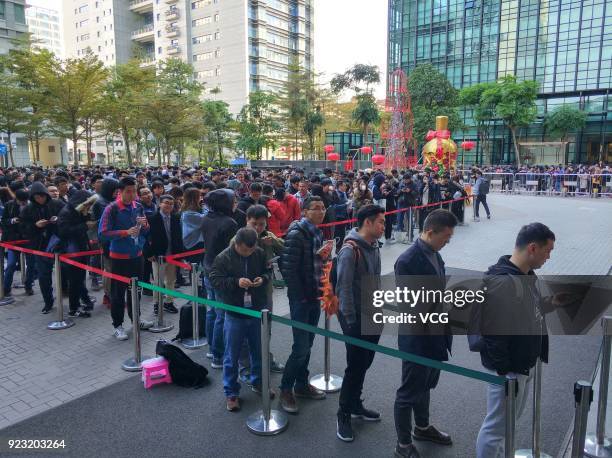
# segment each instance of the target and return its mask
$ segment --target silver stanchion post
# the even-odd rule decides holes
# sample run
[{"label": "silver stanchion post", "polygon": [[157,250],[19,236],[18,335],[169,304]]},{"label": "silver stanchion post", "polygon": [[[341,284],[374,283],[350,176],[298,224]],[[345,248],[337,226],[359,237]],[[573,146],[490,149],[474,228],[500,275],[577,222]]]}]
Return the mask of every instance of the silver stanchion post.
[{"label": "silver stanchion post", "polygon": [[148,357],[142,357],[141,352],[140,329],[140,308],[138,292],[138,277],[131,277],[131,287],[132,317],[133,326],[134,348],[134,357],[127,359],[122,365],[122,369],[126,371],[133,372],[141,371],[142,367],[141,364],[143,359],[148,359]]},{"label": "silver stanchion post", "polygon": [[410,207],[408,213],[408,234],[409,232],[408,239],[411,244],[412,243],[414,242],[413,229],[413,211],[412,207]]},{"label": "silver stanchion post", "polygon": [[[192,301],[192,338],[181,339],[181,345],[189,349],[195,349],[203,347],[208,343],[206,338],[200,338],[199,333],[199,305],[196,301]],[[198,263],[191,263],[191,278],[192,296],[198,297]]]},{"label": "silver stanchion post", "polygon": [[20,252],[20,263],[21,273],[20,278],[21,276],[21,282],[24,288],[25,288],[27,275],[26,274],[26,257],[24,252]]},{"label": "silver stanchion post", "polygon": [[[309,382],[313,387],[328,393],[340,391],[343,380],[341,376],[331,374],[330,348],[330,338],[325,335],[324,346],[324,374],[319,374],[312,377]],[[330,320],[326,313],[325,320],[325,329],[329,331],[330,325]]]},{"label": "silver stanchion post", "polygon": [[54,263],[55,277],[55,287],[57,298],[57,307],[58,315],[57,320],[48,324],[47,328],[50,330],[59,330],[69,328],[75,325],[74,321],[70,319],[64,319],[63,300],[61,269],[60,254],[55,253]]},{"label": "silver stanchion post", "polygon": [[[157,333],[166,332],[174,328],[173,324],[164,322],[164,313],[163,300],[164,294],[161,292],[156,292],[154,296],[157,300],[157,316],[153,327],[149,329],[150,332]],[[163,273],[168,266],[164,263],[165,259],[163,256],[159,256],[154,266],[156,277],[158,287],[162,287],[162,271]],[[172,289],[175,285],[171,285]],[[170,285],[166,285],[167,288]]]},{"label": "silver stanchion post", "polygon": [[517,451],[515,455],[516,458],[552,458],[551,455],[541,452],[541,392],[542,370],[542,362],[538,357],[534,370],[533,393],[532,447],[531,449],[522,449]]},{"label": "silver stanchion post", "polygon": [[504,453],[505,458],[514,458],[515,456],[516,409],[516,400],[518,389],[518,382],[516,377],[507,377],[505,385],[505,455]]},{"label": "silver stanchion post", "polygon": [[595,434],[589,434],[586,438],[585,447],[584,451],[586,456],[594,458],[603,458],[612,457],[612,441],[606,437],[605,430],[607,410],[608,392],[608,385],[610,374],[610,364],[612,340],[610,334],[612,331],[612,317],[606,316],[602,318],[603,339],[600,369],[597,414],[597,422]]},{"label": "silver stanchion post", "polygon": [[13,303],[15,299],[11,296],[5,297],[4,276],[4,269],[5,251],[5,247],[0,247],[0,306],[7,305]]},{"label": "silver stanchion post", "polygon": [[589,382],[583,381],[579,381],[574,384],[575,407],[575,412],[571,458],[581,458],[584,456],[584,452],[588,414],[593,397],[593,391],[592,386]]},{"label": "silver stanchion post", "polygon": [[281,411],[271,409],[270,393],[270,330],[271,326],[270,313],[269,309],[263,309],[261,319],[261,344],[262,366],[262,410],[256,412],[248,417],[247,422],[247,428],[253,433],[259,435],[275,435],[280,433],[286,429],[288,425],[288,418],[287,414]]}]

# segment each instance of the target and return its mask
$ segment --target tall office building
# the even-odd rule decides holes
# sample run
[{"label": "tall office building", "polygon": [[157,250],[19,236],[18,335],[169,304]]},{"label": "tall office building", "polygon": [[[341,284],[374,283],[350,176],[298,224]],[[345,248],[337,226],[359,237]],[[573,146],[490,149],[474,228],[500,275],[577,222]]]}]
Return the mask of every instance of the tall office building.
[{"label": "tall office building", "polygon": [[[596,161],[601,154],[604,160],[612,160],[612,34],[604,32],[612,27],[612,9],[606,0],[389,0],[389,27],[388,68],[390,73],[398,67],[409,73],[418,64],[430,63],[443,73],[457,89],[482,82],[494,81],[506,75],[516,75],[519,80],[535,80],[539,83],[538,120],[521,133],[526,152],[536,151],[532,162]],[[588,112],[587,126],[571,138],[567,157],[559,157],[558,148],[534,145],[548,140],[542,121],[546,114],[561,104],[572,104]],[[481,144],[466,162],[476,160],[495,163],[515,161],[509,132],[499,123],[493,130],[490,158],[482,158]],[[466,132],[468,137],[476,132]]]},{"label": "tall office building", "polygon": [[[13,46],[11,41],[27,33],[27,29],[25,13],[25,0],[0,0],[0,55],[8,53]],[[19,134],[12,134],[11,139],[14,151],[13,155],[16,165],[24,165],[29,163],[28,147],[27,142],[24,136]],[[0,144],[8,144],[8,139],[5,132],[0,131]],[[6,156],[0,156],[0,164],[4,165],[8,165],[8,155]]]},{"label": "tall office building", "polygon": [[248,99],[251,90],[278,91],[287,77],[289,64],[294,56],[308,70],[313,70],[313,34],[314,12],[311,0],[68,0],[64,0],[64,15],[66,51],[67,56],[78,57],[90,48],[107,66],[126,62],[135,56],[142,60],[142,65],[154,65],[160,61],[171,57],[180,58],[194,66],[194,78],[206,84],[207,91],[219,89],[218,95],[208,95],[228,102],[232,113],[238,113]]},{"label": "tall office building", "polygon": [[26,21],[29,33],[31,33],[33,40],[35,40],[38,46],[46,49],[52,52],[59,58],[63,58],[63,32],[61,26],[61,20],[59,11],[30,5],[26,10]]}]

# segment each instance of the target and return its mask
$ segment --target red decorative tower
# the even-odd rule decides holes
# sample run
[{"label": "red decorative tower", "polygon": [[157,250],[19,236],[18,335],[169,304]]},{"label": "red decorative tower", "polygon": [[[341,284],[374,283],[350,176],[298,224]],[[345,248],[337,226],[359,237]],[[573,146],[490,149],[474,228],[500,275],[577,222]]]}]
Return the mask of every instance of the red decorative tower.
[{"label": "red decorative tower", "polygon": [[404,168],[415,165],[418,161],[417,152],[417,142],[413,137],[414,119],[411,107],[411,99],[408,87],[408,79],[405,73],[400,69],[396,69],[389,77],[388,92],[385,105],[385,111],[391,113],[389,121],[381,126],[381,135],[382,141],[385,146],[385,169]]}]

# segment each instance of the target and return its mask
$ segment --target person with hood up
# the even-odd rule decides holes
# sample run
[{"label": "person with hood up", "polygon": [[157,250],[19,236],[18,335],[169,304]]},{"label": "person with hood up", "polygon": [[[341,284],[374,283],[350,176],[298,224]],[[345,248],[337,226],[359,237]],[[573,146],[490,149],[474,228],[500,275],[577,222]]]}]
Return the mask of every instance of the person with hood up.
[{"label": "person with hood up", "polygon": [[[6,203],[1,219],[2,237],[2,242],[9,242],[24,239],[21,222],[19,218],[21,211],[29,202],[29,194],[26,189],[20,188],[15,191],[16,198]],[[4,292],[5,296],[10,296],[14,273],[19,259],[19,253],[13,250],[8,250],[7,263],[4,274]],[[32,296],[34,293],[32,289],[35,275],[34,265],[35,261],[33,254],[25,254],[27,267],[25,286],[25,292],[27,296]],[[19,268],[26,269],[23,265]]]},{"label": "person with hood up", "polygon": [[[210,274],[216,257],[229,246],[238,229],[238,225],[232,216],[234,212],[235,202],[235,195],[233,191],[228,189],[218,189],[206,194],[206,201],[209,211],[202,221],[202,233],[205,246],[204,267],[204,282],[207,292],[207,298],[211,300],[217,300],[217,294],[210,280]],[[224,342],[223,333],[225,311],[211,307],[207,310],[206,323],[206,333],[209,341],[210,351],[206,356],[212,360],[211,367],[218,369],[223,369]]]},{"label": "person with hood up", "polygon": [[[59,213],[57,227],[58,235],[61,240],[63,249],[67,253],[74,253],[86,251],[90,249],[87,231],[87,223],[90,208],[94,203],[89,192],[84,190],[78,190],[73,193],[68,202]],[[90,312],[93,308],[93,303],[89,297],[85,283],[86,271],[76,266],[67,265],[66,269],[68,280],[69,306],[69,317],[91,317]],[[86,306],[81,311],[80,306],[81,298]],[[78,258],[78,262],[84,262]]]},{"label": "person with hood up", "polygon": [[[57,235],[57,216],[64,205],[61,201],[52,199],[44,185],[39,182],[34,182],[30,190],[30,203],[23,208],[19,217],[23,225],[24,237],[29,240],[28,248],[41,251],[54,252],[59,242]],[[35,262],[36,270],[38,274],[39,286],[45,303],[42,313],[47,315],[51,310],[54,303],[52,281],[53,259],[41,256],[35,256]]]},{"label": "person with hood up", "polygon": [[[337,279],[336,292],[339,302],[338,317],[343,334],[377,344],[384,325],[375,325],[372,317],[376,309],[369,303],[362,303],[362,297],[372,297],[372,292],[380,289],[381,260],[378,239],[384,234],[385,226],[384,208],[375,205],[368,205],[361,208],[357,215],[358,226],[347,235],[337,257]],[[361,397],[366,372],[373,362],[375,352],[346,343],[347,365],[341,387],[337,417],[337,436],[341,441],[350,442],[354,439],[351,421],[352,416],[361,418],[366,421],[380,421],[380,414],[364,407]]]},{"label": "person with hood up", "polygon": [[[119,187],[119,181],[113,178],[105,178],[102,182],[98,198],[92,207],[92,221],[95,226],[97,235],[97,229],[99,222],[106,207],[115,200]],[[102,257],[102,266],[93,264],[94,267],[102,267],[109,272],[111,268],[111,261],[108,256],[109,242],[100,240],[99,245],[103,252]],[[111,279],[107,277],[103,277],[102,283],[104,292],[103,300],[103,304],[110,309],[110,297]]]}]

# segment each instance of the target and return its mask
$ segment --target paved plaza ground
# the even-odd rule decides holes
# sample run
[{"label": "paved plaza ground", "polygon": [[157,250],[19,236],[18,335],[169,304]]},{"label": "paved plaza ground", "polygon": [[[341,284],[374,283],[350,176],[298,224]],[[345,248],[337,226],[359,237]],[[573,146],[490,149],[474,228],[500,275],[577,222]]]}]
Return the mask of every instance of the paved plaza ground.
[{"label": "paved plaza ground", "polygon": [[[247,415],[259,407],[256,395],[244,390],[245,407],[239,415],[225,412],[220,372],[211,370],[212,385],[197,391],[171,386],[156,387],[150,391],[144,391],[138,375],[121,370],[121,363],[133,353],[133,341],[119,342],[114,340],[109,312],[97,304],[91,319],[78,319],[75,327],[60,331],[48,331],[46,325],[55,315],[40,315],[42,303],[36,286],[34,297],[21,296],[23,290],[14,290],[16,302],[0,309],[0,456],[13,456],[4,448],[7,439],[66,438],[65,456],[245,456],[311,456],[316,453],[325,456],[390,456],[394,442],[393,398],[400,379],[400,361],[389,357],[378,355],[366,381],[367,404],[382,411],[383,419],[380,424],[355,426],[357,438],[354,444],[343,444],[335,438],[335,412],[337,408],[337,394],[331,394],[326,401],[305,403],[301,414],[291,417],[289,430],[275,438],[259,438],[248,433],[244,424]],[[476,223],[466,217],[466,225],[457,229],[451,242],[441,253],[449,268],[482,271],[512,249],[516,233],[523,224],[536,221],[544,222],[556,233],[557,241],[551,258],[540,273],[555,274],[605,275],[610,272],[612,257],[610,230],[612,226],[612,199],[558,198],[515,195],[489,195],[493,218]],[[599,349],[600,338],[593,336],[555,337],[552,342],[551,363],[544,370],[543,411],[543,439],[546,452],[553,454],[560,452],[573,416],[572,386],[575,380],[592,378]],[[440,385],[432,395],[432,421],[453,434],[456,446],[446,449],[424,447],[424,456],[473,457],[475,438],[485,410],[484,383],[443,373]],[[456,338],[452,363],[480,370],[478,356],[468,351],[465,337]],[[290,350],[291,337],[289,328],[274,324],[272,350],[283,362]],[[383,273],[391,272],[395,261],[407,245],[396,244],[383,247]],[[143,356],[153,356],[156,339],[175,337],[176,329],[163,334],[142,333]],[[332,341],[332,370],[341,374],[344,367],[344,350],[341,344]],[[322,338],[317,337],[311,360],[312,372],[322,371]],[[275,290],[275,314],[287,315],[288,306],[284,290]],[[529,446],[529,422],[526,417],[519,425],[518,446]],[[151,299],[145,296],[141,307],[146,318],[152,315]],[[384,336],[381,344],[396,348],[396,337]],[[189,353],[208,366],[201,350]],[[166,316],[177,325],[177,315]],[[278,384],[279,376],[273,376],[273,384]]]}]

